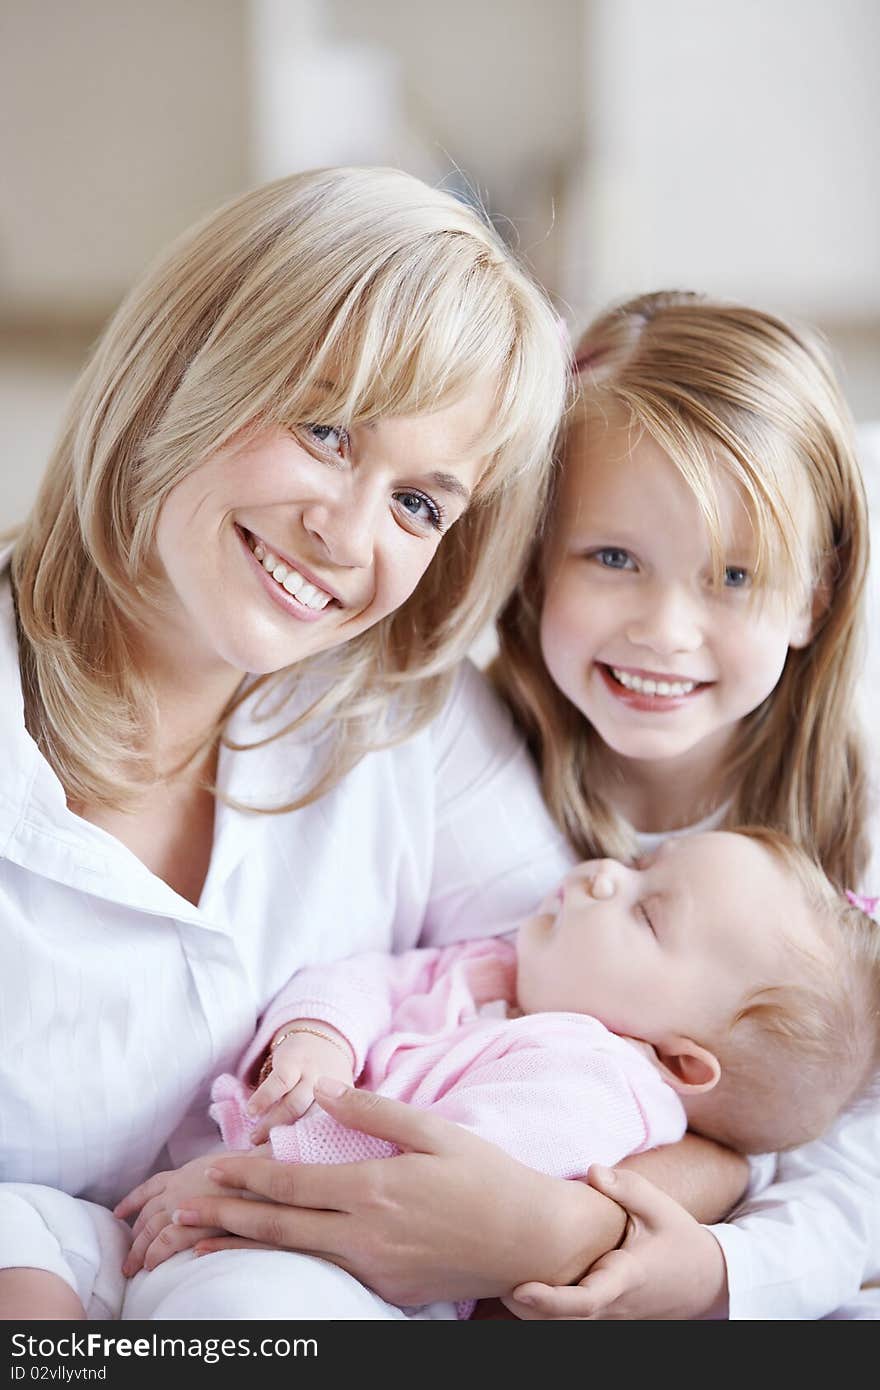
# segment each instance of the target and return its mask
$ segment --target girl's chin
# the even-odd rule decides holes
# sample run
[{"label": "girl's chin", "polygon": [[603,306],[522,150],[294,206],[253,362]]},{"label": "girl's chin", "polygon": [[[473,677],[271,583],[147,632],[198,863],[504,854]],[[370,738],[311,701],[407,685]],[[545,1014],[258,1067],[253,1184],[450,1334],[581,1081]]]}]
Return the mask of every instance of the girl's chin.
[{"label": "girl's chin", "polygon": [[663,733],[659,731],[639,733],[629,732],[622,734],[619,729],[603,730],[599,722],[594,722],[593,726],[607,748],[619,758],[635,762],[664,761],[688,756],[702,739],[675,737],[669,732]]}]

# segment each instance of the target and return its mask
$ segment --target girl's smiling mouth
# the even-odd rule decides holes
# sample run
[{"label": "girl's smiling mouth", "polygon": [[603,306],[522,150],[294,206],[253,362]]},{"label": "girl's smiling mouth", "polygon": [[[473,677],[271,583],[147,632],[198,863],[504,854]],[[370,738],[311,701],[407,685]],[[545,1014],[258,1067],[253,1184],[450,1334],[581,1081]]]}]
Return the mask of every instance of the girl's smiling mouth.
[{"label": "girl's smiling mouth", "polygon": [[714,683],[667,674],[652,673],[597,662],[596,666],[606,687],[621,702],[633,708],[655,711],[677,708],[697,696]]}]

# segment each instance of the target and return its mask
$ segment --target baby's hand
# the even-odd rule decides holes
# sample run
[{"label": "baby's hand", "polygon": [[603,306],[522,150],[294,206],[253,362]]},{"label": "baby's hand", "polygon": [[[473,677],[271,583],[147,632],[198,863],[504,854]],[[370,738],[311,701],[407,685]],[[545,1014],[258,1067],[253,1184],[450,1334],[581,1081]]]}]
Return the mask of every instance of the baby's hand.
[{"label": "baby's hand", "polygon": [[274,1125],[296,1122],[313,1104],[315,1081],[322,1076],[329,1076],[351,1086],[354,1079],[354,1060],[350,1046],[342,1034],[324,1022],[297,1021],[279,1030],[270,1052],[271,1070],[254,1092],[247,1106],[248,1114],[261,1117],[251,1136],[255,1144],[263,1142]]},{"label": "baby's hand", "polygon": [[228,1189],[222,1188],[205,1175],[212,1159],[206,1157],[194,1160],[179,1169],[158,1173],[134,1189],[120,1201],[114,1210],[114,1216],[124,1219],[138,1212],[133,1228],[133,1243],[123,1266],[123,1273],[130,1278],[142,1268],[152,1269],[174,1254],[193,1245],[200,1239],[224,1234],[217,1231],[178,1225],[174,1219],[174,1213],[186,1208],[188,1202],[196,1197],[214,1195],[228,1195]]}]

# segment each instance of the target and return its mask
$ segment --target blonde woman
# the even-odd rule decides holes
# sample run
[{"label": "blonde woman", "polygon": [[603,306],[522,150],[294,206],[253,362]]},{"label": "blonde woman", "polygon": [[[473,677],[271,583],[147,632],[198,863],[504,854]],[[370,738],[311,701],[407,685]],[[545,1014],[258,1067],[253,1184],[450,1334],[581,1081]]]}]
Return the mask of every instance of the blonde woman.
[{"label": "blonde woman", "polygon": [[[3,691],[0,895],[2,910],[0,1301],[4,1316],[116,1316],[127,1233],[106,1208],[154,1169],[204,1151],[208,1078],[235,1063],[268,1001],[296,970],[365,950],[434,945],[504,928],[556,881],[570,861],[510,725],[473,672],[454,668],[513,583],[542,505],[550,451],[566,392],[567,363],[552,309],[470,210],[398,172],[330,169],[278,182],[223,209],[176,245],[123,304],[85,373],[32,514],[3,558],[0,585],[0,679]],[[538,1177],[485,1145],[478,1153],[404,1115],[421,1161],[334,1171],[341,1205],[370,1207],[358,1234],[315,1243],[295,1207],[274,1242],[328,1257],[232,1250],[203,1261],[183,1251],[164,1268],[187,1262],[186,1277],[134,1317],[400,1316],[361,1282],[403,1302],[508,1290],[522,1277],[573,1277],[621,1235],[622,1213],[588,1188]],[[315,1173],[314,1193],[295,1200],[333,1208]],[[732,1160],[726,1187],[742,1181]],[[488,1182],[500,1201],[486,1210]]]},{"label": "blonde woman", "polygon": [[[449,699],[454,667],[511,582],[540,506],[567,374],[553,311],[480,220],[451,198],[395,171],[331,170],[280,181],[221,210],[177,244],[123,304],[84,375],[32,514],[2,560],[3,785],[1,811],[3,1167],[0,1295],[13,1316],[33,1270],[50,1272],[40,1285],[43,1310],[101,1303],[102,1292],[77,1279],[92,1249],[119,1239],[100,1211],[150,1168],[170,1137],[188,1146],[187,1114],[203,1111],[205,1080],[221,1058],[233,1062],[272,993],[299,964],[415,940],[429,905],[438,937],[467,927],[467,913],[431,890],[431,862],[444,845],[433,770],[486,699],[465,677]],[[510,911],[544,882],[543,858],[557,853],[547,830],[523,829],[518,856],[506,846],[496,873],[522,863],[497,896]],[[448,797],[472,774],[503,786],[519,757],[511,741],[496,767],[451,769]],[[94,1223],[72,1208],[63,1193],[94,1199]]]}]

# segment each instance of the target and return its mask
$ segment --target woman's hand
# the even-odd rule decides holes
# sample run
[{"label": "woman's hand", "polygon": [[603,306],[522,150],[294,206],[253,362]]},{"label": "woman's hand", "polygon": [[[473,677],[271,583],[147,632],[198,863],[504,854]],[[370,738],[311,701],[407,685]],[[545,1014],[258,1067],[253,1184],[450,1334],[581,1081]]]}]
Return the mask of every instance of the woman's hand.
[{"label": "woman's hand", "polygon": [[640,1320],[724,1318],[727,1314],[727,1287],[726,1266],[721,1248],[710,1231],[696,1222],[678,1203],[636,1173],[593,1166],[588,1174],[590,1184],[627,1208],[626,1235],[620,1247],[601,1257],[575,1286],[556,1287],[530,1282],[519,1287],[503,1303],[520,1318],[583,1320],[626,1319]]},{"label": "woman's hand", "polygon": [[211,1159],[201,1158],[192,1161],[179,1169],[160,1172],[135,1188],[118,1203],[114,1211],[116,1218],[125,1219],[138,1212],[133,1228],[133,1242],[123,1266],[123,1274],[130,1278],[142,1268],[152,1269],[175,1253],[193,1246],[200,1238],[219,1233],[215,1228],[198,1229],[177,1224],[174,1215],[177,1209],[188,1204],[196,1197],[227,1192],[205,1175]]},{"label": "woman's hand", "polygon": [[[404,1151],[394,1157],[340,1165],[288,1165],[248,1156],[222,1158],[210,1164],[219,1184],[248,1194],[201,1197],[189,1203],[176,1219],[199,1230],[197,1253],[253,1244],[308,1252],[336,1263],[391,1302],[407,1305],[442,1299],[496,1296],[529,1278],[564,1284],[619,1241],[625,1222],[619,1207],[582,1183],[561,1181],[535,1172],[459,1126],[399,1102],[323,1081],[316,1086],[316,1100],[342,1124],[390,1141]],[[221,1228],[245,1239],[205,1239],[205,1227]]]}]

